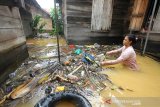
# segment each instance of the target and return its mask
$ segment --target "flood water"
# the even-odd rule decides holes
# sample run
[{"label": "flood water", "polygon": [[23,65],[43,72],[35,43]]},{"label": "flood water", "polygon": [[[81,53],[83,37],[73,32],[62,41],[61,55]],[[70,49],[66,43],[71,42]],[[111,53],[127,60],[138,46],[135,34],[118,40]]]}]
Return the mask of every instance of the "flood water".
[{"label": "flood water", "polygon": [[[58,102],[56,105],[56,107],[72,107],[76,107],[75,104],[72,103],[67,101],[61,101],[63,102]],[[67,105],[68,106],[66,106],[66,105]]]},{"label": "flood water", "polygon": [[[102,73],[106,73],[110,78],[115,85],[123,88],[124,89],[120,91],[110,90],[106,88],[101,92],[101,96],[105,99],[106,99],[112,95],[113,95],[117,98],[125,98],[131,101],[132,99],[128,99],[131,98],[135,98],[134,100],[137,98],[142,98],[140,99],[141,101],[143,100],[147,101],[154,100],[154,98],[157,98],[158,99],[156,103],[155,101],[154,104],[158,104],[160,105],[160,96],[160,82],[159,84],[160,78],[160,63],[146,56],[140,56],[137,52],[137,61],[140,68],[140,71],[132,71],[125,68],[120,64],[109,66],[111,67],[115,67],[113,70],[109,71],[105,71]],[[50,43],[56,43],[56,39],[28,39],[27,42],[28,45],[32,44],[41,46],[46,45]],[[36,98],[35,97],[35,101],[30,101],[24,104],[19,105],[16,107],[33,107],[35,103],[40,99]],[[105,107],[110,106],[125,106],[125,104],[119,105],[121,104],[112,104],[114,105],[109,104]],[[60,45],[65,44],[67,44],[66,43],[64,39],[61,39],[60,41]],[[146,104],[143,104],[143,102],[140,102],[139,107],[144,106],[146,107]],[[33,50],[28,50],[31,51]]]},{"label": "flood water", "polygon": [[[129,89],[134,91],[133,92],[125,91],[121,94],[115,92],[111,92],[114,93],[116,96],[121,97],[160,97],[160,91],[159,93],[160,87],[160,83],[159,85],[160,77],[160,63],[159,63],[152,59],[148,57],[144,57],[137,54],[137,61],[140,68],[140,71],[132,71],[125,68],[120,64],[114,65],[115,69],[113,71],[107,72],[106,72],[114,83],[117,84],[125,89]],[[107,93],[109,92],[105,92],[103,93]]]},{"label": "flood water", "polygon": [[[58,41],[54,38],[50,39],[52,38],[46,39],[48,38],[44,39],[39,38],[37,39],[27,39],[27,44],[29,44],[27,45],[32,44],[40,46],[46,46],[48,44],[56,44],[57,42]],[[66,43],[67,42],[63,39],[61,39],[59,40],[60,44],[61,45],[65,45]]]}]

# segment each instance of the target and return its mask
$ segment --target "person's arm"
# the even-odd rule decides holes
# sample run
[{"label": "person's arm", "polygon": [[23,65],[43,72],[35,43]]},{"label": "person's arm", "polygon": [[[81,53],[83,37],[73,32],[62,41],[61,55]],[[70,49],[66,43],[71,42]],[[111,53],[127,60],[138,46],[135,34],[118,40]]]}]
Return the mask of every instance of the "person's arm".
[{"label": "person's arm", "polygon": [[131,55],[130,51],[125,51],[127,52],[122,53],[120,57],[119,56],[116,60],[112,60],[106,61],[101,62],[101,65],[111,65],[116,64],[122,62],[130,57],[130,53]]},{"label": "person's arm", "polygon": [[115,54],[121,52],[122,52],[123,47],[121,47],[121,48],[107,52],[105,53],[108,55]]}]

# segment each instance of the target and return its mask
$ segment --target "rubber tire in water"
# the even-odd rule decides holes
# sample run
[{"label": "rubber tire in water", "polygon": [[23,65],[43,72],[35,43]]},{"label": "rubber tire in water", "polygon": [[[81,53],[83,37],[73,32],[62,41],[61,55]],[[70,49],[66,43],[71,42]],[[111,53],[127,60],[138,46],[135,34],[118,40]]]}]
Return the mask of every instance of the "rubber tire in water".
[{"label": "rubber tire in water", "polygon": [[77,105],[74,107],[92,107],[90,103],[85,97],[78,93],[73,91],[66,91],[64,92],[60,92],[48,95],[48,96],[40,100],[34,107],[55,107],[57,102],[65,100],[67,101],[71,101],[75,103]]}]

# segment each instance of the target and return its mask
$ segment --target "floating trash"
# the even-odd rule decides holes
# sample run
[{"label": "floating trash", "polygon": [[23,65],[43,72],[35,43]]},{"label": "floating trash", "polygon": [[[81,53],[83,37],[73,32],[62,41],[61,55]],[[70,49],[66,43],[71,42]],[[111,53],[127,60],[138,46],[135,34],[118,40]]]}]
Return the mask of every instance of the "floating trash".
[{"label": "floating trash", "polygon": [[[13,102],[7,99],[11,98],[11,99],[15,100],[16,99],[25,100],[25,102],[32,100],[32,97],[50,95],[45,98],[39,101],[41,102],[47,99],[47,103],[53,100],[53,96],[55,96],[58,94],[55,92],[59,92],[59,95],[65,93],[67,96],[72,94],[73,98],[77,98],[77,105],[80,97],[82,101],[87,102],[79,107],[90,107],[97,104],[97,107],[103,105],[101,99],[100,95],[98,94],[101,90],[105,89],[107,85],[102,82],[106,81],[110,84],[114,85],[108,76],[109,75],[98,73],[103,70],[99,63],[99,62],[105,60],[108,56],[104,54],[107,50],[111,50],[117,47],[103,46],[96,43],[93,45],[85,45],[87,46],[78,45],[60,46],[61,56],[61,62],[59,63],[57,62],[58,56],[57,51],[55,48],[56,45],[51,43],[46,44],[48,45],[43,46],[29,45],[28,49],[32,49],[29,51],[30,57],[14,72],[9,75],[9,79],[5,81],[4,87],[4,91],[0,91],[0,104],[4,103]],[[116,87],[117,90],[123,91],[123,87]],[[41,103],[37,103],[36,107],[40,107]],[[67,94],[66,91],[71,91]],[[133,91],[129,89],[125,90]],[[113,69],[107,68],[111,70]],[[24,101],[19,101],[22,102]]]}]

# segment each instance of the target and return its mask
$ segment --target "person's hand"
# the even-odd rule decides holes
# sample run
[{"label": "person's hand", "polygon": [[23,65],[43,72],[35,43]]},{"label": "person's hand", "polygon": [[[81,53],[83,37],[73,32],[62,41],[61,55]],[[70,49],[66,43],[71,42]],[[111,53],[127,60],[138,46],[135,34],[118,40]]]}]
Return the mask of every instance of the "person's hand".
[{"label": "person's hand", "polygon": [[100,63],[101,66],[105,65],[105,61],[101,62]]},{"label": "person's hand", "polygon": [[104,61],[100,63],[102,65],[100,66],[106,65],[110,65],[110,61],[111,62],[109,59],[108,61]]},{"label": "person's hand", "polygon": [[109,52],[106,52],[106,55],[111,55],[112,54],[110,50]]}]

